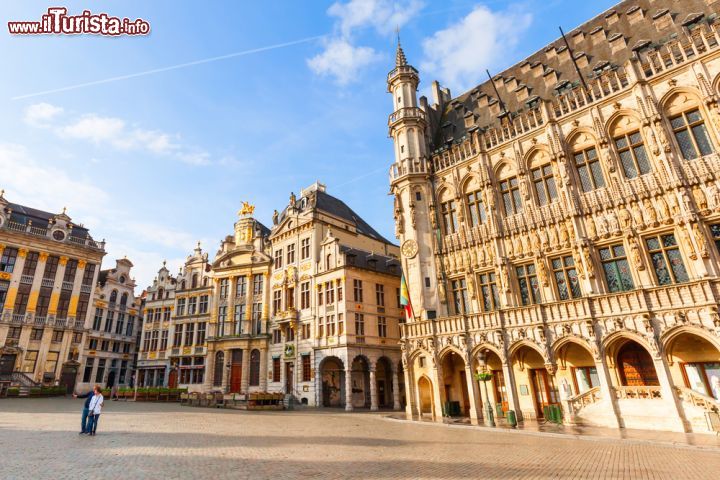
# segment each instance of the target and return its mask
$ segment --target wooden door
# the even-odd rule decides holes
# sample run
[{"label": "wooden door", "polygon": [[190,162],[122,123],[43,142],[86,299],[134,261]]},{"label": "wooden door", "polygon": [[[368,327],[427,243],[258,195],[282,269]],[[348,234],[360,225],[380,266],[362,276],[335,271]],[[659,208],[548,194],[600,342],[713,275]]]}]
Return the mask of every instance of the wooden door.
[{"label": "wooden door", "polygon": [[0,375],[8,375],[13,373],[16,360],[16,354],[5,354],[0,357]]},{"label": "wooden door", "polygon": [[659,383],[656,371],[650,354],[642,347],[634,342],[629,342],[621,348],[618,354],[618,362],[622,384],[626,386],[658,386]]},{"label": "wooden door", "polygon": [[230,379],[230,385],[229,389],[230,393],[241,393],[242,369],[242,357],[243,351],[238,349],[235,350],[232,350],[231,362]]},{"label": "wooden door", "polygon": [[61,371],[60,385],[65,386],[67,394],[73,394],[76,382],[78,370],[78,367],[71,365],[64,365]]},{"label": "wooden door", "polygon": [[547,371],[543,368],[539,369],[531,369],[530,373],[537,418],[544,418],[543,407],[547,406],[551,404],[551,398],[550,385],[548,380]]},{"label": "wooden door", "polygon": [[294,387],[294,362],[287,362],[285,365],[285,392],[292,395]]},{"label": "wooden door", "polygon": [[172,368],[169,373],[168,386],[170,388],[177,388],[178,376],[178,369],[176,368]]},{"label": "wooden door", "polygon": [[507,412],[509,409],[508,399],[507,394],[507,390],[504,379],[504,375],[502,370],[492,370],[493,379],[493,383],[495,402],[497,403],[501,403],[503,412]]}]

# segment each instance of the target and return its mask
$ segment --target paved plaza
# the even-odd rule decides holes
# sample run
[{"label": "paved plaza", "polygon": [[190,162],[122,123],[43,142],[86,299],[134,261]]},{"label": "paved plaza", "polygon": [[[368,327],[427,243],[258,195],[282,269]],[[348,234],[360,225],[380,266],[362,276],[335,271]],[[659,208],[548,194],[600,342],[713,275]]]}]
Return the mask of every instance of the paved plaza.
[{"label": "paved plaza", "polygon": [[60,399],[0,400],[0,479],[50,478],[57,479],[100,478],[104,479],[185,478],[239,479],[342,478],[384,479],[389,478],[584,478],[612,478],[693,479],[716,478],[720,467],[720,450],[715,448],[678,447],[608,439],[583,440],[461,427],[395,421],[384,418],[386,414],[355,413],[327,410],[307,410],[288,412],[254,412],[203,409],[162,404],[123,402],[107,402],[96,437],[78,436],[82,400]]}]

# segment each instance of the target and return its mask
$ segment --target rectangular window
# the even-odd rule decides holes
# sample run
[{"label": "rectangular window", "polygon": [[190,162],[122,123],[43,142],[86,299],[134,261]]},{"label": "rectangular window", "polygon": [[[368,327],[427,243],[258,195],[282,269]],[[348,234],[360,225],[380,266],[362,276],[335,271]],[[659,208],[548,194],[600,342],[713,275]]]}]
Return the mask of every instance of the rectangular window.
[{"label": "rectangular window", "polygon": [[185,336],[184,345],[186,346],[190,346],[194,344],[194,329],[195,325],[192,323],[190,323],[185,326]]},{"label": "rectangular window", "polygon": [[175,326],[173,344],[174,347],[178,347],[182,346],[183,330],[183,324],[176,324]]},{"label": "rectangular window", "polygon": [[525,306],[538,303],[540,302],[540,292],[536,274],[535,264],[528,264],[516,267],[516,273],[518,282],[521,304]]},{"label": "rectangular window", "polygon": [[576,270],[574,265],[574,261],[571,255],[561,257],[557,257],[550,260],[557,292],[560,300],[566,300],[578,298],[582,296],[580,285]]},{"label": "rectangular window", "polygon": [[6,247],[3,251],[0,257],[0,271],[8,273],[12,273],[17,259],[18,251],[16,248]]},{"label": "rectangular window", "polygon": [[280,290],[274,290],[273,293],[273,315],[277,315],[282,309],[282,291]]},{"label": "rectangular window", "polygon": [[364,318],[364,314],[355,313],[355,334],[358,336],[364,336],[365,334],[365,330],[364,325],[365,327]]},{"label": "rectangular window", "polygon": [[354,301],[360,303],[364,302],[363,301],[363,287],[362,280],[356,279],[353,280],[353,285]]},{"label": "rectangular window", "polygon": [[154,311],[154,322],[160,322],[162,314],[162,309],[160,308],[156,308]]},{"label": "rectangular window", "polygon": [[301,250],[300,259],[303,260],[308,259],[310,256],[310,238],[303,238],[305,239],[301,239]]},{"label": "rectangular window", "polygon": [[114,312],[112,311],[108,311],[104,331],[107,333],[111,333],[112,331],[113,324],[114,320]]},{"label": "rectangular window", "polygon": [[244,275],[236,277],[235,283],[235,296],[243,298],[247,296],[247,285],[248,281],[247,276]]},{"label": "rectangular window", "polygon": [[53,333],[52,338],[52,342],[57,343],[61,343],[63,340],[64,335],[64,331],[62,330],[54,330]]},{"label": "rectangular window", "polygon": [[378,316],[378,336],[382,338],[386,338],[387,336],[387,322],[386,317],[382,316]]},{"label": "rectangular window", "polygon": [[666,285],[685,282],[689,280],[674,234],[670,233],[646,238],[645,241],[654,269],[656,278],[659,285]]},{"label": "rectangular window", "polygon": [[317,332],[318,338],[320,338],[324,337],[325,328],[324,321],[325,321],[324,317],[318,317],[318,327]]},{"label": "rectangular window", "polygon": [[325,284],[326,300],[326,304],[333,304],[334,302],[334,292],[335,294],[334,286],[333,282],[328,282]]},{"label": "rectangular window", "polygon": [[31,331],[30,340],[33,341],[38,341],[42,340],[44,329],[40,328],[33,328]]},{"label": "rectangular window", "polygon": [[121,335],[122,335],[124,328],[125,313],[119,313],[115,328],[115,333]]},{"label": "rectangular window", "polygon": [[221,337],[225,335],[225,324],[227,320],[227,306],[219,306],[217,312],[218,331],[217,336]]},{"label": "rectangular window", "polygon": [[92,285],[93,283],[94,276],[96,265],[91,263],[87,263],[85,267],[82,280],[82,285]]},{"label": "rectangular window", "polygon": [[54,373],[56,372],[59,356],[59,352],[55,351],[51,351],[47,353],[45,361],[44,373]]},{"label": "rectangular window", "polygon": [[[52,294],[52,288],[46,287],[41,287],[38,298],[36,308],[36,317],[46,317],[48,312],[50,302]],[[98,326],[98,331],[100,328]]]},{"label": "rectangular window", "polygon": [[283,264],[283,250],[281,249],[276,249],[274,253],[274,269],[278,269],[282,268]]},{"label": "rectangular window", "polygon": [[[96,350],[98,346],[98,339],[92,338],[90,338],[88,344],[89,349],[92,350]],[[146,336],[146,343],[149,347],[149,336]]]},{"label": "rectangular window", "polygon": [[274,357],[272,360],[273,369],[272,370],[272,381],[275,382],[280,382],[281,376],[281,362],[279,357]]},{"label": "rectangular window", "polygon": [[91,381],[93,368],[95,359],[93,358],[87,358],[83,374],[83,383],[88,383]]},{"label": "rectangular window", "polygon": [[295,244],[289,244],[287,247],[287,264],[289,265],[294,263],[295,261]]},{"label": "rectangular window", "polygon": [[196,325],[198,325],[197,330],[197,337],[196,344],[199,345],[203,345],[206,341],[206,322],[200,322]]},{"label": "rectangular window", "polygon": [[309,354],[305,354],[307,355],[302,355],[302,382],[309,382],[312,380],[311,367],[311,358]]},{"label": "rectangular window", "polygon": [[161,334],[160,343],[160,350],[162,351],[167,350],[168,346],[169,331],[167,330],[162,330]]},{"label": "rectangular window", "polygon": [[27,351],[24,358],[21,370],[24,373],[34,373],[35,371],[38,354],[38,351]]},{"label": "rectangular window", "polygon": [[9,282],[7,281],[0,281],[0,312],[2,312],[7,297],[7,293],[9,288]]},{"label": "rectangular window", "polygon": [[481,306],[483,311],[486,312],[492,311],[500,308],[500,303],[495,272],[488,272],[479,275],[479,285],[481,296]]},{"label": "rectangular window", "polygon": [[671,118],[670,121],[675,137],[685,160],[691,160],[703,156],[711,154],[713,149],[704,121],[698,109],[694,109]]},{"label": "rectangular window", "polygon": [[171,315],[171,311],[170,307],[166,307],[164,308],[163,309],[163,321],[165,322],[169,322],[170,320]]},{"label": "rectangular window", "polygon": [[253,304],[252,319],[253,320],[252,325],[252,335],[258,335],[262,334],[262,314],[263,304],[258,302]]},{"label": "rectangular window", "polygon": [[613,293],[631,290],[634,288],[634,284],[623,244],[618,244],[602,248],[598,250],[605,277],[607,287],[609,292]]},{"label": "rectangular window", "polygon": [[595,147],[591,147],[574,154],[576,167],[581,181],[581,185],[584,192],[588,192],[605,186],[604,178],[603,176],[599,158]]},{"label": "rectangular window", "polygon": [[253,277],[253,295],[261,295],[263,292],[263,278],[264,278],[262,274],[255,274]]},{"label": "rectangular window", "polygon": [[219,297],[222,299],[226,299],[228,295],[229,287],[229,280],[228,278],[224,278],[219,280]]},{"label": "rectangular window", "polygon": [[209,296],[207,295],[202,295],[200,296],[199,305],[199,311],[198,313],[202,315],[207,313],[209,309]]},{"label": "rectangular window", "polygon": [[[338,335],[343,335],[345,332],[344,318],[344,314],[339,312],[338,317]],[[309,328],[309,323],[308,325],[308,330]]]},{"label": "rectangular window", "polygon": [[481,191],[478,190],[467,195],[466,199],[467,199],[468,206],[470,213],[470,218],[472,226],[475,226],[484,223],[486,220],[486,213],[484,205],[482,199]]},{"label": "rectangular window", "polygon": [[245,333],[243,330],[243,321],[246,316],[246,303],[236,304],[234,310],[234,317],[233,319],[235,323],[235,334],[238,335]]},{"label": "rectangular window", "polygon": [[642,137],[639,131],[635,131],[621,136],[614,139],[615,145],[617,149],[626,178],[631,179],[650,172],[650,164],[647,156]]},{"label": "rectangular window", "polygon": [[281,339],[281,331],[278,329],[273,329],[272,332],[272,338],[273,344],[280,344],[282,340]]},{"label": "rectangular window", "polygon": [[338,302],[343,300],[343,285],[342,280],[338,280],[336,282],[337,298]]},{"label": "rectangular window", "polygon": [[458,279],[456,280],[452,280],[451,284],[453,296],[454,306],[454,310],[456,314],[463,314],[468,312],[469,304],[467,294],[466,279]]},{"label": "rectangular window", "polygon": [[301,327],[301,331],[302,339],[310,339],[310,323],[303,323]]},{"label": "rectangular window", "polygon": [[[152,331],[151,342],[151,349],[153,350],[157,350],[158,348],[159,331],[155,330],[156,331]],[[106,346],[103,350],[107,350]]]},{"label": "rectangular window", "polygon": [[336,331],[335,316],[333,315],[329,315],[326,320],[326,330],[327,336],[334,336]]},{"label": "rectangular window", "polygon": [[12,339],[19,339],[21,334],[22,328],[23,327],[10,327],[8,331],[7,338]]},{"label": "rectangular window", "polygon": [[99,308],[95,310],[95,317],[93,320],[93,330],[97,330],[99,332],[102,327],[102,323],[103,309]]},{"label": "rectangular window", "polygon": [[441,203],[441,214],[445,233],[448,234],[454,233],[457,229],[458,222],[455,207],[455,202],[451,200],[446,202]]},{"label": "rectangular window", "polygon": [[310,307],[310,282],[303,282],[300,287],[301,289],[300,293],[301,295],[301,309],[306,309]]},{"label": "rectangular window", "polygon": [[105,359],[99,359],[97,371],[96,372],[95,383],[103,383],[104,377],[104,373],[105,369],[106,361]]},{"label": "rectangular window", "polygon": [[505,214],[507,216],[513,215],[522,212],[522,203],[518,180],[516,176],[500,181],[500,191],[503,203]]},{"label": "rectangular window", "polygon": [[197,297],[190,297],[188,300],[188,315],[195,315],[197,310]]},{"label": "rectangular window", "polygon": [[[49,279],[54,280],[55,278],[59,263],[59,257],[55,256],[49,256],[46,261],[45,268],[43,275],[43,279]],[[2,268],[0,264],[0,271]]]},{"label": "rectangular window", "polygon": [[538,205],[542,206],[557,200],[557,190],[551,164],[546,164],[546,165],[536,168],[531,171],[531,174]]},{"label": "rectangular window", "polygon": [[177,316],[181,316],[185,315],[185,311],[186,299],[184,298],[179,298],[178,300],[177,298],[176,313]]},{"label": "rectangular window", "polygon": [[128,322],[126,327],[126,331],[125,335],[128,336],[132,336],[133,334],[134,328],[135,316],[131,315],[128,318]]},{"label": "rectangular window", "polygon": [[27,276],[34,276],[36,269],[38,261],[39,256],[38,252],[30,252],[26,254],[25,263],[23,269],[22,275]]},{"label": "rectangular window", "polygon": [[67,283],[72,284],[74,281],[76,274],[78,261],[74,259],[69,259],[66,264],[63,279],[63,283]]},{"label": "rectangular window", "polygon": [[324,300],[323,285],[322,283],[321,283],[317,285],[318,295],[318,306],[324,305],[323,304]]},{"label": "rectangular window", "polygon": [[384,289],[384,285],[380,284],[376,284],[376,302],[377,306],[383,307],[385,304]]},{"label": "rectangular window", "polygon": [[288,327],[286,330],[286,341],[289,342],[294,342],[295,338],[295,329],[292,327]]}]

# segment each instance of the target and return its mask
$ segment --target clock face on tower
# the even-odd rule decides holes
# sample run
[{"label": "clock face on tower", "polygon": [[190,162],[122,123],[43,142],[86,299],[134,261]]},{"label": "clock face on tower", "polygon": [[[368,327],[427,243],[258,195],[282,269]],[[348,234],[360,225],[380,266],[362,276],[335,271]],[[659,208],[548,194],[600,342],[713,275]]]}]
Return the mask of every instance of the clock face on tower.
[{"label": "clock face on tower", "polygon": [[416,256],[418,252],[418,245],[415,240],[409,239],[403,243],[401,250],[403,255],[407,258],[412,258]]}]

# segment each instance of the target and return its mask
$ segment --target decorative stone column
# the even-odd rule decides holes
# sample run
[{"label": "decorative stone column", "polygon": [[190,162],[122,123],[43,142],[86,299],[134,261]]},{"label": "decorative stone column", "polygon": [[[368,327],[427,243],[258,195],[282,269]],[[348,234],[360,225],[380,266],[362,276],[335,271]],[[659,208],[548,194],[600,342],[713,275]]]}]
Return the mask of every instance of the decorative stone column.
[{"label": "decorative stone column", "polygon": [[353,411],[352,398],[352,367],[346,367],[345,372],[345,404],[346,402],[345,409],[347,411]]},{"label": "decorative stone column", "polygon": [[[434,420],[438,422],[443,422],[443,401],[444,395],[443,391],[444,381],[442,367],[438,364],[437,360],[434,356],[431,360],[434,365],[431,372],[434,385],[433,392],[434,397],[433,400],[434,405],[433,412]],[[419,407],[421,404],[419,401],[418,403]]]},{"label": "decorative stone column", "polygon": [[[607,396],[608,401],[612,409],[618,428],[625,428],[624,422],[619,408],[615,392],[611,385],[609,373],[606,363],[603,359],[599,359],[595,358],[595,364],[596,370],[600,384],[600,390],[603,396]],[[574,417],[574,412],[572,412],[572,413]]]},{"label": "decorative stone column", "polygon": [[263,349],[260,349],[260,388],[262,392],[267,392],[267,379],[268,375],[267,362],[267,350]]},{"label": "decorative stone column", "polygon": [[470,361],[466,361],[465,369],[466,381],[468,387],[469,407],[469,413],[472,424],[477,424],[482,416],[481,397],[478,388],[478,382],[474,377],[472,370],[469,364],[472,359],[467,359]]},{"label": "decorative stone column", "polygon": [[227,393],[229,390],[229,383],[230,369],[227,365],[231,363],[231,350],[225,350],[223,355],[224,363],[222,367],[222,373],[223,371],[222,380],[222,385],[221,387],[223,391]]},{"label": "decorative stone column", "polygon": [[370,392],[370,411],[377,411],[378,409],[377,387],[376,374],[376,367],[373,365],[369,370]]},{"label": "decorative stone column", "polygon": [[242,358],[242,362],[241,393],[249,393],[249,383],[250,357],[252,349],[249,345],[247,349],[243,350]]},{"label": "decorative stone column", "polygon": [[676,419],[684,432],[690,432],[692,431],[686,418],[684,410],[680,400],[676,394],[675,391],[674,385],[666,364],[663,360],[662,357],[653,355],[653,361],[660,385],[662,398],[668,402],[668,405],[672,404],[677,414]]},{"label": "decorative stone column", "polygon": [[523,417],[520,408],[514,376],[513,370],[509,362],[503,362],[502,364],[503,374],[506,385],[506,389],[509,407],[515,412],[517,421],[521,421]]},{"label": "decorative stone column", "polygon": [[[393,400],[393,410],[398,411],[401,409],[399,381],[398,368],[394,364],[392,371],[392,378]],[[407,389],[407,383],[406,386]]]},{"label": "decorative stone column", "polygon": [[315,405],[317,407],[326,406],[322,404],[323,392],[322,379],[322,375],[320,365],[319,363],[315,368],[315,383],[314,387]]}]

